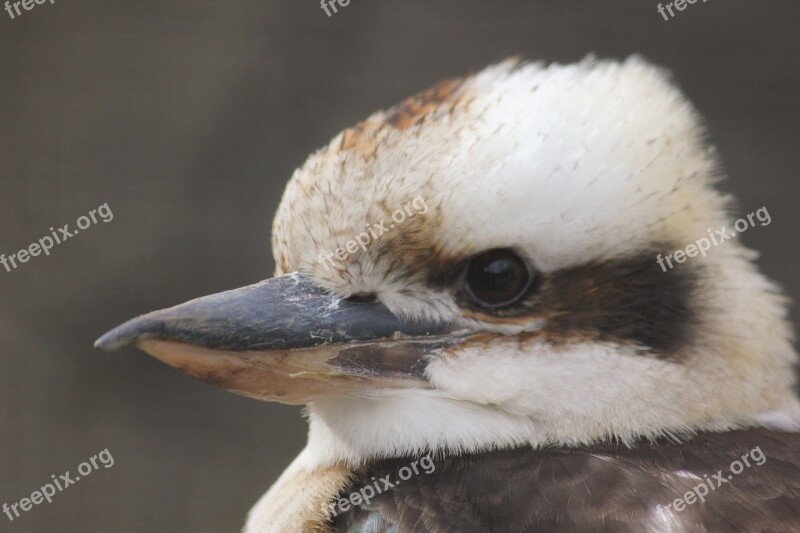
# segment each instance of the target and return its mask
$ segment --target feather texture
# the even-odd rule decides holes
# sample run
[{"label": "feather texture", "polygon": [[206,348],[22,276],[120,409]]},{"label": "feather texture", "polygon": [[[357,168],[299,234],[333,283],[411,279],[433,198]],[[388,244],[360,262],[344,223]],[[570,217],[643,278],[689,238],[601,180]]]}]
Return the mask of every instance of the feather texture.
[{"label": "feather texture", "polygon": [[[495,533],[552,532],[612,533],[676,531],[687,532],[800,532],[800,438],[798,434],[756,429],[723,433],[704,433],[680,445],[673,442],[640,443],[633,448],[617,445],[536,450],[521,448],[437,459],[435,472],[417,475],[380,494],[369,503],[340,514],[333,520],[333,531],[352,533],[472,532]],[[389,474],[396,479],[398,470],[410,462],[409,457],[375,462],[358,472],[343,496]],[[679,511],[665,508],[699,484],[716,487],[706,490],[705,502],[696,501]],[[730,465],[757,447],[763,454],[763,462],[760,455],[738,474],[731,473]]]}]

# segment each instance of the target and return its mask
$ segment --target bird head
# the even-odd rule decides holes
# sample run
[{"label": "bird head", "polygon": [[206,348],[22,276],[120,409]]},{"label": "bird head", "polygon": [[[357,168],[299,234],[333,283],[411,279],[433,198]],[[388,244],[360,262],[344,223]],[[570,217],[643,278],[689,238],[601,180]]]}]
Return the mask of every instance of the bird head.
[{"label": "bird head", "polygon": [[[754,255],[736,239],[713,238],[716,230],[732,231],[730,199],[713,188],[721,173],[696,112],[662,71],[635,57],[624,62],[587,60],[573,65],[547,65],[507,61],[467,77],[443,82],[342,132],[293,173],[273,223],[272,243],[277,269],[275,277],[255,285],[198,299],[128,321],[97,341],[106,350],[130,343],[194,377],[251,397],[309,405],[310,447],[320,462],[357,461],[426,450],[460,452],[524,445],[576,445],[605,440],[625,441],[760,424],[794,428],[799,416],[794,393],[792,331],[785,319],[785,299],[753,266]],[[663,261],[697,242],[694,256]],[[699,251],[700,238],[715,242]]]}]

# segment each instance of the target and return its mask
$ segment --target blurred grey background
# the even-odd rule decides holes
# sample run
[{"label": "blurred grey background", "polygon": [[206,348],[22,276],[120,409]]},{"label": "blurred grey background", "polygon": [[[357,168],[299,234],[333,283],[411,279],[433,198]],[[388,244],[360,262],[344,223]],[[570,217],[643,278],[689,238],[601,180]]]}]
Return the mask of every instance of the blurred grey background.
[{"label": "blurred grey background", "polygon": [[620,58],[636,52],[668,68],[705,116],[730,178],[722,186],[739,197],[742,214],[767,205],[773,224],[746,232],[743,241],[762,252],[760,266],[798,300],[800,167],[799,36],[800,3],[796,0],[700,2],[664,22],[654,0],[514,1],[437,0],[353,1],[329,19],[316,0],[187,0],[181,1],[55,0],[12,19],[0,10],[0,252],[8,255],[24,247],[104,203],[113,211],[113,221],[96,225],[9,273],[0,268],[0,502],[14,503],[58,475],[108,447],[116,463],[91,475],[12,522],[0,513],[1,532],[237,532],[248,509],[304,445],[305,425],[300,409],[241,398],[189,378],[130,348],[110,356],[91,349],[94,339],[109,328],[140,313],[270,277],[274,267],[269,248],[269,227],[287,178],[304,157],[343,128],[442,78],[463,74],[513,54],[549,61],[572,62],[590,53]]}]

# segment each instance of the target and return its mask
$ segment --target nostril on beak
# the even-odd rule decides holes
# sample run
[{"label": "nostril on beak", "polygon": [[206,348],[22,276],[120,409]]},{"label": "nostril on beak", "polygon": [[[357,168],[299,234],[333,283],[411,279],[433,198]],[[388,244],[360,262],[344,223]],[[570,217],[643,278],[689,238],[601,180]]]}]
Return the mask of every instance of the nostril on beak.
[{"label": "nostril on beak", "polygon": [[351,302],[358,303],[374,303],[377,301],[377,297],[375,293],[359,292],[360,293],[355,293],[349,296],[346,300]]}]

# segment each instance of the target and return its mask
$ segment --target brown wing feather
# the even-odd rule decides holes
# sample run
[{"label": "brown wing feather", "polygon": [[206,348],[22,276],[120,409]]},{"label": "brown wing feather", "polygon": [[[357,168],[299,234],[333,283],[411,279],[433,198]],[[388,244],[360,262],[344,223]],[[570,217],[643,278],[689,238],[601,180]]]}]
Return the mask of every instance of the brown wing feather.
[{"label": "brown wing feather", "polygon": [[[631,449],[624,446],[596,446],[589,448],[536,450],[525,448],[435,459],[435,471],[426,475],[423,471],[376,496],[372,501],[339,514],[332,522],[333,530],[351,533],[472,532],[512,533],[527,532],[598,532],[685,531],[800,532],[800,434],[753,429],[720,433],[706,433],[684,442],[642,443]],[[344,497],[388,475],[397,482],[400,469],[414,461],[414,457],[378,461],[355,473],[351,484],[340,495]],[[681,510],[658,511],[657,506],[665,507],[701,483],[712,483],[704,502],[697,501]],[[748,457],[751,466],[734,476],[729,469],[731,464],[758,447],[766,459],[763,463],[758,455]]]}]

